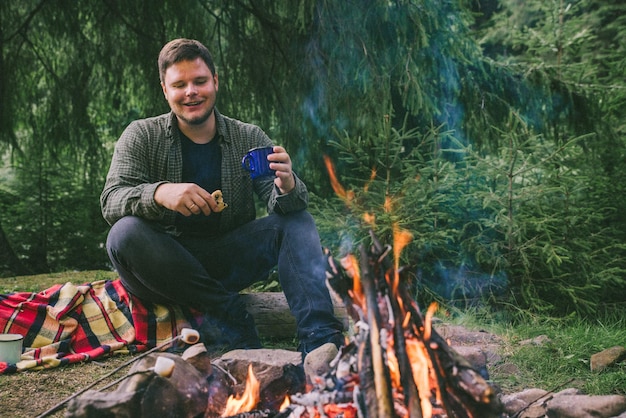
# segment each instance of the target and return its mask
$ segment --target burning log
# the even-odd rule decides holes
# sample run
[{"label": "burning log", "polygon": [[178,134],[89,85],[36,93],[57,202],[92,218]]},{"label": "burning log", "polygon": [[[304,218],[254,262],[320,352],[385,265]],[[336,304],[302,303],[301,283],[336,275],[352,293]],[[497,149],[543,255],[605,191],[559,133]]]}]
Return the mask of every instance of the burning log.
[{"label": "burning log", "polygon": [[[398,266],[399,251],[408,241],[406,236],[396,242],[394,248],[383,246],[372,233],[373,246],[369,249],[360,248],[360,263],[351,254],[341,260],[340,268],[329,255],[329,284],[341,298],[357,328],[359,391],[357,402],[362,416],[408,416],[412,418],[433,417],[488,418],[501,416],[502,408],[494,390],[466,360],[452,349],[440,335],[432,328],[431,319],[434,308],[429,309],[424,318],[409,291],[407,278],[402,276],[403,272]],[[393,251],[396,260],[390,259]],[[396,231],[396,239],[402,232]]]},{"label": "burning log", "polygon": [[[364,346],[360,356],[361,369],[364,373],[364,377],[361,382],[370,383],[368,378],[370,374],[369,365],[371,361],[373,380],[373,386],[362,384],[361,389],[366,396],[367,410],[375,416],[392,417],[393,403],[391,392],[391,378],[386,364],[384,347],[386,346],[385,329],[381,327],[381,315],[377,308],[378,302],[374,279],[369,269],[369,263],[362,261],[361,266],[362,273],[361,280],[367,306],[367,322],[369,326],[369,339]],[[362,248],[362,260],[367,260],[367,256]]]}]

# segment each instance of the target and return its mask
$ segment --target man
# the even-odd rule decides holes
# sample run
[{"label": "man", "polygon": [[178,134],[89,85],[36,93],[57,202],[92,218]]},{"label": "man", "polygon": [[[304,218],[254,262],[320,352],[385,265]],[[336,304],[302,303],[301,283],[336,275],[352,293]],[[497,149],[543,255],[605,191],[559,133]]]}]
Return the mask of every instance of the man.
[{"label": "man", "polygon": [[[254,323],[237,293],[255,282],[266,279],[270,271],[278,265],[279,280],[297,324],[298,347],[303,356],[328,342],[338,346],[343,342],[341,322],[334,317],[332,304],[324,279],[325,266],[319,238],[313,219],[307,211],[308,197],[306,186],[293,172],[290,157],[283,147],[274,145],[259,127],[221,115],[215,107],[219,84],[213,60],[207,48],[197,40],[177,39],[165,45],[159,55],[158,62],[162,91],[171,109],[171,113],[131,122],[117,142],[101,199],[102,215],[112,226],[107,241],[107,252],[125,287],[137,297],[156,303],[173,303],[198,309],[217,320],[230,347],[247,349],[261,347]],[[275,176],[252,179],[241,165],[242,158],[251,148],[273,145],[273,153],[267,157]],[[268,216],[256,219],[254,193],[267,204]],[[227,207],[223,211],[213,195],[220,190]]]}]

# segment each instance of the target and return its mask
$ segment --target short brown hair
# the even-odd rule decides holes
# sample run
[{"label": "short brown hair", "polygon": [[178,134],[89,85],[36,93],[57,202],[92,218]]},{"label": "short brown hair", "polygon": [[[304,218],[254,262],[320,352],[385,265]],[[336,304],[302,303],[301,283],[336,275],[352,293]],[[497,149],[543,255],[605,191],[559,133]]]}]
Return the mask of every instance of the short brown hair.
[{"label": "short brown hair", "polygon": [[162,49],[158,58],[158,64],[160,81],[164,82],[165,73],[168,68],[174,64],[183,61],[191,61],[200,58],[205,62],[213,75],[215,75],[216,71],[214,62],[212,56],[207,48],[203,44],[196,40],[180,38],[168,42]]}]

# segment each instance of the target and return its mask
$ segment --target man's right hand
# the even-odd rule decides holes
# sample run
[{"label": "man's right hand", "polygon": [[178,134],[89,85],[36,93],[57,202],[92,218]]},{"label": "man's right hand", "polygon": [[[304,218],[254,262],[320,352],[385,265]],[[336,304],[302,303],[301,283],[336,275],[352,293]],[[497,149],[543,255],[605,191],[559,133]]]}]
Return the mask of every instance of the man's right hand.
[{"label": "man's right hand", "polygon": [[154,194],[155,202],[161,206],[180,213],[186,216],[202,213],[207,216],[214,212],[218,212],[219,208],[217,202],[209,192],[194,183],[164,183],[158,186]]}]

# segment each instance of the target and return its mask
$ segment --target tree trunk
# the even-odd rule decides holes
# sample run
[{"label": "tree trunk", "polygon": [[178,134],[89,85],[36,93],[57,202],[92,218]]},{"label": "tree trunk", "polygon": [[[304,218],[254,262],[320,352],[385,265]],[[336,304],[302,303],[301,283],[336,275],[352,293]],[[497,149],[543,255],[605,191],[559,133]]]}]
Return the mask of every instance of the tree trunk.
[{"label": "tree trunk", "polygon": [[13,250],[4,232],[2,225],[0,223],[0,277],[4,277],[24,275],[31,274],[31,272],[22,262],[17,256]]}]

